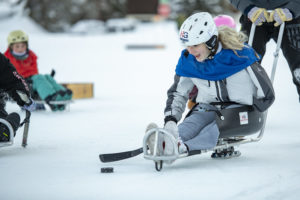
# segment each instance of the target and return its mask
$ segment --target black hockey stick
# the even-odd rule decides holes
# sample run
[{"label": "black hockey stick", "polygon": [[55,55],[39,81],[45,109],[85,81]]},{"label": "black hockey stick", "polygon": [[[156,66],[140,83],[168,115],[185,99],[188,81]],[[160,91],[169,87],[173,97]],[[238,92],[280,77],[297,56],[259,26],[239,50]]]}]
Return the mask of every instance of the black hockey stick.
[{"label": "black hockey stick", "polygon": [[[99,155],[100,160],[104,163],[109,162],[113,162],[122,160],[134,157],[144,152],[142,147],[137,149],[129,151],[116,153],[102,154]],[[203,153],[200,151],[202,150],[196,150],[192,151],[189,151],[188,156],[191,156]]]},{"label": "black hockey stick", "polygon": [[112,162],[126,159],[134,157],[144,152],[142,147],[134,150],[123,152],[116,153],[102,154],[99,155],[100,160],[104,163],[108,162]]}]

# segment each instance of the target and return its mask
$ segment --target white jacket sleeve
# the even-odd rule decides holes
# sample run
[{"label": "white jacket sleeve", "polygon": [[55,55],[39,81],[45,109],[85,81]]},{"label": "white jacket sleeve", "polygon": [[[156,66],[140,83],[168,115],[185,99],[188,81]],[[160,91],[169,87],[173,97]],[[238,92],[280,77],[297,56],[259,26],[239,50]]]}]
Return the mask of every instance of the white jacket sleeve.
[{"label": "white jacket sleeve", "polygon": [[194,85],[194,84],[191,79],[187,77],[183,77],[176,75],[175,75],[173,84],[167,93],[168,97],[166,104],[166,107],[164,113],[166,118],[172,118],[172,120],[177,122],[180,120],[185,109],[188,98],[188,96],[192,89]]}]

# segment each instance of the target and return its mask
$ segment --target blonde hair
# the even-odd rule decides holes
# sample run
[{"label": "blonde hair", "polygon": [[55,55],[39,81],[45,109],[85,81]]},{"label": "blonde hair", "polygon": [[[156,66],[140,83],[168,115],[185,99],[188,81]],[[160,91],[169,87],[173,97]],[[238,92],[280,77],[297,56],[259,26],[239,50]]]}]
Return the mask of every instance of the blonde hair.
[{"label": "blonde hair", "polygon": [[221,43],[223,48],[225,49],[238,50],[242,50],[245,45],[244,44],[247,40],[248,39],[246,35],[244,33],[240,32],[238,32],[234,29],[227,26],[219,26],[218,29],[218,36],[219,40]]}]

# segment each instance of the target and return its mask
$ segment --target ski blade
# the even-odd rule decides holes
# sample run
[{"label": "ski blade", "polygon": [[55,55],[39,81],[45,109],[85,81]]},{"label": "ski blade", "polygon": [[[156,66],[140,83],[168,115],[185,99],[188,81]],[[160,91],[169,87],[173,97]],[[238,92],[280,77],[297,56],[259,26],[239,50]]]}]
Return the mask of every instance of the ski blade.
[{"label": "ski blade", "polygon": [[106,162],[112,162],[126,159],[137,156],[138,155],[142,153],[143,153],[143,148],[139,148],[134,150],[124,152],[114,153],[104,154],[100,154],[99,157],[101,161],[101,162],[105,163]]}]

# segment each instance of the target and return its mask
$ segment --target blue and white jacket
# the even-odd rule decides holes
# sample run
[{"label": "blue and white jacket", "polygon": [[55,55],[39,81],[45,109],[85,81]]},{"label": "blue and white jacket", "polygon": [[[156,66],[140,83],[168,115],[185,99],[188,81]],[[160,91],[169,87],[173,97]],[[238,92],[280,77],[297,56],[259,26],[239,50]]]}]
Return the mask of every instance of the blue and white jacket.
[{"label": "blue and white jacket", "polygon": [[186,50],[183,51],[176,68],[176,74],[174,78],[174,83],[168,91],[168,97],[165,110],[165,119],[171,119],[176,121],[180,120],[185,109],[189,94],[195,85],[198,89],[198,94],[196,98],[196,103],[204,103],[208,104],[214,102],[233,102],[246,105],[252,105],[260,111],[265,111],[273,102],[275,98],[271,81],[265,71],[257,61],[259,61],[252,47],[246,46],[243,50],[234,52],[233,50],[223,49],[220,42],[219,48],[214,58],[203,62],[198,62],[192,54],[187,54]]}]

